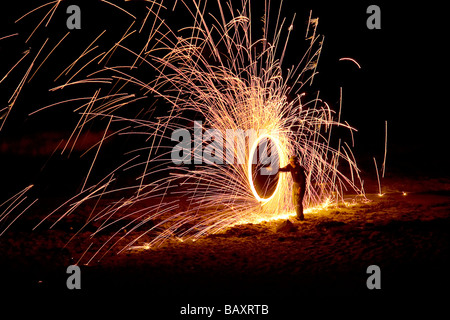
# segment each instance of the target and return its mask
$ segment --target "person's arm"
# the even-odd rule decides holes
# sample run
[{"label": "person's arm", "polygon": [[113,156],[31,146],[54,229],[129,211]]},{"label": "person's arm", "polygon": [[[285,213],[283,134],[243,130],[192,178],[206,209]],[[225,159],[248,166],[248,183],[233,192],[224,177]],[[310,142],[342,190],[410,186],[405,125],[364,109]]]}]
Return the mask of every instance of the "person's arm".
[{"label": "person's arm", "polygon": [[290,170],[290,166],[288,163],[288,165],[282,168],[280,168],[279,167],[278,172],[289,172]]}]

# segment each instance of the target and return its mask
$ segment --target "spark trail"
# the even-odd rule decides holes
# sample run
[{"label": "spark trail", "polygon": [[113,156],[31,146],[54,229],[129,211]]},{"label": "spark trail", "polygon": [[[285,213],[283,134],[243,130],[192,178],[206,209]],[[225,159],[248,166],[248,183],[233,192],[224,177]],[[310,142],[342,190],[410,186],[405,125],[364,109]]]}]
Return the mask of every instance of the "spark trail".
[{"label": "spark trail", "polygon": [[[307,175],[305,203],[306,208],[320,207],[333,201],[343,201],[344,190],[349,189],[361,194],[358,168],[348,144],[339,142],[337,146],[331,146],[333,128],[342,127],[350,131],[355,131],[349,124],[340,122],[340,116],[318,94],[309,101],[304,101],[309,86],[316,75],[324,37],[318,34],[318,18],[313,19],[310,13],[305,40],[305,52],[291,68],[284,69],[283,62],[290,49],[289,44],[294,28],[294,18],[288,25],[279,10],[274,17],[270,9],[270,1],[266,1],[263,19],[252,16],[251,3],[243,0],[236,9],[231,2],[180,1],[172,5],[146,1],[143,19],[112,2],[100,1],[105,5],[116,9],[128,23],[126,29],[109,48],[98,45],[103,32],[60,74],[62,85],[57,85],[50,91],[65,90],[71,86],[87,87],[95,94],[72,97],[38,109],[45,110],[68,103],[81,102],[75,111],[81,117],[69,140],[76,139],[89,124],[108,122],[101,139],[91,149],[96,151],[81,191],[48,215],[40,224],[53,218],[53,226],[64,219],[74,215],[83,204],[99,204],[102,198],[113,199],[101,210],[92,210],[78,234],[83,233],[86,226],[91,225],[97,228],[85,240],[87,248],[80,259],[88,263],[102,257],[113,249],[119,253],[143,242],[145,247],[158,246],[170,237],[184,241],[220,231],[235,224],[275,219],[292,215],[289,175],[280,175],[275,192],[266,200],[255,196],[251,166],[252,153],[261,137],[272,137],[277,149],[280,165],[285,165],[290,154],[299,154]],[[146,138],[142,146],[125,154],[128,158],[98,182],[93,182],[91,171],[95,169],[97,157],[106,141],[120,135]],[[203,137],[190,152],[191,162],[180,165],[173,164],[170,157],[175,143],[168,138],[176,130],[186,130],[194,136],[194,121],[201,121],[200,131]],[[227,141],[227,157],[223,164],[205,161],[204,152],[214,149],[216,153],[225,147],[203,135],[212,129],[224,138],[228,132],[253,132],[254,136],[241,140]],[[164,17],[172,8],[179,14],[190,15],[192,23],[183,28],[173,29]],[[135,182],[118,188],[114,183],[119,175],[136,173]],[[58,10],[59,0],[32,31],[30,38],[47,18],[47,25]],[[344,162],[350,172],[350,179],[338,169]],[[43,63],[49,64],[56,46],[47,55]],[[65,36],[56,44],[70,41],[70,36]],[[140,111],[132,115],[135,105],[141,106]],[[43,10],[45,4],[35,10]],[[109,236],[103,236],[107,229]]]}]

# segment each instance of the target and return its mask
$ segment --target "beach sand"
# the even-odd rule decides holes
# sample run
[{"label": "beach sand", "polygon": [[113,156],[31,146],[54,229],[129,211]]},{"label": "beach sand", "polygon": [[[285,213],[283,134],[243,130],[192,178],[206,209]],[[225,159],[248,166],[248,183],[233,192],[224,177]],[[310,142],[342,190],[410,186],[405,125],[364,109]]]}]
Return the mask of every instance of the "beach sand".
[{"label": "beach sand", "polygon": [[[100,297],[105,294],[132,299],[140,298],[155,303],[177,303],[172,312],[177,312],[179,304],[234,301],[245,303],[267,302],[282,312],[283,307],[273,301],[301,301],[305,299],[329,299],[348,297],[387,297],[387,301],[408,297],[419,299],[441,296],[448,289],[450,206],[450,180],[445,178],[416,180],[395,177],[383,180],[383,196],[379,196],[377,182],[368,183],[366,187],[368,201],[349,205],[334,205],[315,213],[306,214],[303,223],[290,218],[290,223],[282,220],[234,226],[220,233],[202,237],[195,241],[182,241],[171,237],[159,247],[145,249],[139,246],[117,255],[113,249],[99,262],[93,260],[88,265],[80,264],[82,288],[77,295]],[[62,221],[52,229],[44,228],[30,229],[37,221],[31,212],[20,218],[0,239],[0,252],[4,290],[13,292],[73,294],[66,286],[68,275],[65,270],[87,249],[82,243],[93,231],[87,228],[77,235],[77,240],[65,245],[81,226],[75,218]],[[370,274],[366,270],[373,264],[381,269],[381,289],[368,289],[366,282]],[[99,240],[108,238],[110,234],[99,235]]]}]

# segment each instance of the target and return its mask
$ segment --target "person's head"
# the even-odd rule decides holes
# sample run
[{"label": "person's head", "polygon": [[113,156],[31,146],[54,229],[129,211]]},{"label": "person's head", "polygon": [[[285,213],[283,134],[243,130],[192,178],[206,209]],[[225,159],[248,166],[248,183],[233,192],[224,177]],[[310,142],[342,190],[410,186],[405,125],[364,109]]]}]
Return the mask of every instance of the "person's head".
[{"label": "person's head", "polygon": [[294,155],[290,157],[289,162],[291,165],[295,166],[298,162],[298,157]]}]

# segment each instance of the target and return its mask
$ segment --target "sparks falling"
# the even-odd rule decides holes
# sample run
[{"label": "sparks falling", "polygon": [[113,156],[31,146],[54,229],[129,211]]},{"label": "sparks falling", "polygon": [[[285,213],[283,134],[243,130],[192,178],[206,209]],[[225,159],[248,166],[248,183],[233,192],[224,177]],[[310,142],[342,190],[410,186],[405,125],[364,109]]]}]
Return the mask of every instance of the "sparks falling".
[{"label": "sparks falling", "polygon": [[[341,123],[339,114],[316,93],[312,99],[308,90],[316,75],[324,39],[318,32],[318,19],[310,15],[304,40],[306,49],[295,65],[285,68],[284,62],[295,25],[293,19],[289,22],[279,14],[271,16],[270,1],[266,1],[263,18],[252,16],[250,2],[242,1],[236,9],[229,3],[197,1],[180,1],[170,8],[163,3],[145,2],[146,16],[141,20],[123,8],[105,0],[101,2],[118,10],[130,24],[111,46],[104,48],[97,44],[107,30],[99,34],[57,78],[58,84],[49,90],[53,92],[76,86],[87,86],[93,94],[75,97],[39,108],[31,114],[66,104],[81,103],[74,111],[79,120],[61,152],[70,154],[82,132],[93,122],[105,123],[103,134],[87,153],[92,154],[92,163],[83,181],[81,191],[49,213],[35,228],[51,220],[51,228],[87,203],[96,203],[105,197],[116,198],[101,210],[93,210],[85,220],[85,224],[69,241],[77,241],[77,235],[90,225],[97,229],[90,234],[86,250],[79,259],[88,264],[114,249],[117,253],[142,244],[148,248],[159,245],[169,238],[192,241],[204,235],[219,232],[232,225],[288,217],[294,214],[290,196],[291,178],[287,175],[278,175],[275,190],[267,197],[259,196],[256,190],[251,162],[262,138],[269,138],[276,147],[280,166],[285,166],[290,155],[299,153],[301,165],[306,169],[307,177],[304,205],[309,211],[343,199],[344,190],[349,189],[363,195],[358,169],[349,144],[339,141],[336,146],[331,145],[333,128],[342,127],[353,133],[354,129],[346,123]],[[191,164],[174,165],[170,157],[174,143],[168,139],[174,130],[183,129],[193,133],[195,120],[202,122],[202,132],[212,128],[225,137],[227,131],[255,132],[255,138],[231,143],[227,156],[242,161],[226,161],[222,164],[206,163],[197,149],[192,150]],[[98,182],[91,177],[103,145],[117,135],[146,137],[145,144],[127,153],[127,159]],[[9,113],[20,93],[26,80],[33,77],[43,64],[51,63],[50,57],[61,43],[70,40],[67,33],[50,49],[46,48],[48,38],[38,50],[23,79],[11,97]],[[172,29],[163,16],[172,10],[191,16],[192,24],[180,29]],[[24,19],[53,5],[29,36],[29,40],[44,22],[48,23],[57,12],[60,0],[39,7],[20,18]],[[119,175],[126,175],[138,171],[135,182],[126,186],[116,187],[115,182]],[[198,147],[204,151],[211,147],[212,141],[204,136]],[[344,163],[349,171],[349,177],[337,169]],[[141,105],[140,111],[130,116],[132,106]],[[30,52],[26,52],[5,76],[9,74]],[[49,49],[46,57],[38,64],[38,57]],[[111,237],[98,237],[107,229]],[[214,5],[217,15],[207,14]],[[130,41],[142,43],[138,50]],[[156,109],[158,116],[151,116]]]}]

